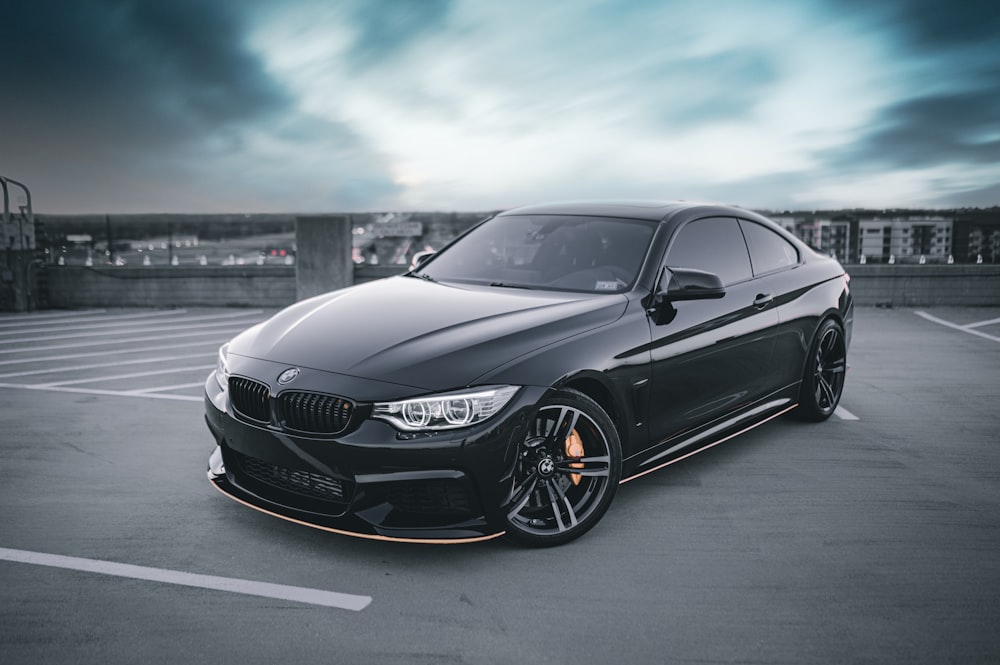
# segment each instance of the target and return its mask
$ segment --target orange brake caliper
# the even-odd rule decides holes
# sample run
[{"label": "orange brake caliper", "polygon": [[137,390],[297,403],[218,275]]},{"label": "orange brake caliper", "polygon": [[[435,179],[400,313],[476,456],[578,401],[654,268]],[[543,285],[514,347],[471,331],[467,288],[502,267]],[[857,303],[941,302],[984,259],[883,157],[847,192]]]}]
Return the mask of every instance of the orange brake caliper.
[{"label": "orange brake caliper", "polygon": [[[585,453],[581,438],[575,429],[565,440],[565,452],[567,457],[579,459],[583,457]],[[571,474],[570,477],[574,485],[578,485],[583,477],[579,474]],[[570,463],[569,467],[582,469],[585,465],[582,463]]]}]

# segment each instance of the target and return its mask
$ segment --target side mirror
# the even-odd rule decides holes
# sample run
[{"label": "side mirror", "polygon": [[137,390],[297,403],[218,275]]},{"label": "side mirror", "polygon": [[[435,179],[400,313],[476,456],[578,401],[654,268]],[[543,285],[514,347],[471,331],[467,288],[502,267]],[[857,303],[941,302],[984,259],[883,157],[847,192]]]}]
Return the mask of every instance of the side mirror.
[{"label": "side mirror", "polygon": [[719,276],[713,273],[694,269],[676,268],[674,269],[666,269],[660,283],[660,289],[657,295],[659,300],[673,302],[687,300],[716,299],[721,298],[725,295],[725,288]]},{"label": "side mirror", "polygon": [[692,269],[677,268],[673,269],[664,269],[657,290],[653,295],[647,311],[653,321],[657,325],[669,324],[676,316],[678,311],[673,307],[674,302],[689,300],[714,299],[722,298],[725,294],[725,288],[719,276],[713,273]]}]

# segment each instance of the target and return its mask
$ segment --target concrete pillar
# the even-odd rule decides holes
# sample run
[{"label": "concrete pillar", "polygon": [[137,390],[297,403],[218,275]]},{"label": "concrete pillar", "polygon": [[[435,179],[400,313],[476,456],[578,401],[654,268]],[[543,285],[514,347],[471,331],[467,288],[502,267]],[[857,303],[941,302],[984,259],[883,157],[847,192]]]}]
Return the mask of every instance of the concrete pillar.
[{"label": "concrete pillar", "polygon": [[0,253],[0,311],[23,312],[31,311],[37,308],[37,267],[34,263],[34,257],[33,252],[25,251],[13,251],[8,249]]},{"label": "concrete pillar", "polygon": [[352,228],[350,217],[343,215],[312,215],[296,217],[296,293],[299,300],[353,285]]}]

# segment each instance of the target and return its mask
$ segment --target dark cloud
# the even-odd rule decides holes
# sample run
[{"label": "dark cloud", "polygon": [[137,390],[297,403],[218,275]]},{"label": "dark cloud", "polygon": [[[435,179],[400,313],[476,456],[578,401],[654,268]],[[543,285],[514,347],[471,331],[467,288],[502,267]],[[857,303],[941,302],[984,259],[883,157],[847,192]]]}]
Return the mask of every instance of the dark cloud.
[{"label": "dark cloud", "polygon": [[866,16],[877,23],[879,29],[896,35],[900,46],[918,51],[935,51],[981,45],[983,56],[995,59],[997,36],[1000,32],[1000,4],[993,0],[962,0],[958,2],[944,2],[940,0],[880,0],[876,3],[869,0],[833,0],[829,3],[831,16]]},{"label": "dark cloud", "polygon": [[226,3],[179,0],[168,2],[105,0],[43,1],[17,3],[5,16],[16,30],[6,30],[0,45],[8,66],[5,82],[15,94],[0,108],[0,113],[17,118],[36,118],[33,139],[44,145],[53,132],[72,131],[78,139],[90,135],[92,141],[141,144],[183,140],[239,123],[252,120],[285,108],[289,101],[283,90],[265,75],[258,60],[242,47],[242,25]]},{"label": "dark cloud", "polygon": [[[0,173],[28,182],[40,209],[69,211],[362,209],[405,198],[408,188],[394,182],[389,169],[414,160],[379,136],[379,113],[369,122],[358,114],[383,104],[389,118],[404,110],[413,127],[454,125],[456,131],[508,132],[514,144],[527,145],[562,117],[608,119],[664,142],[691,129],[720,122],[757,127],[762,100],[787,99],[801,46],[799,38],[762,40],[783,3],[761,3],[760,12],[720,15],[721,9],[646,0],[555,5],[541,11],[519,4],[508,17],[504,6],[477,17],[479,3],[463,6],[460,35],[450,0],[128,0],[15,0],[3,9]],[[892,76],[885,94],[896,96],[875,114],[853,143],[815,155],[817,165],[808,175],[774,174],[715,187],[680,190],[678,195],[788,206],[784,193],[822,189],[828,173],[842,185],[896,168],[954,165],[954,176],[927,183],[927,198],[996,196],[995,188],[954,194],[983,184],[972,176],[1000,165],[1000,63],[993,43],[1000,32],[1000,11],[994,2],[941,3],[937,0],[816,0],[795,16],[837,25],[825,39],[853,29],[843,48],[874,43],[872,77]],[[623,174],[597,156],[586,165],[593,188],[614,197],[631,179],[648,184],[648,174]],[[430,81],[419,67],[434,71],[441,63],[445,56],[465,87],[456,91],[452,81]],[[564,186],[553,176],[539,187],[573,189],[584,175],[567,174]],[[445,37],[452,40],[439,54],[414,48]],[[747,40],[733,30],[736,20],[746,22]],[[683,184],[685,173],[663,174],[665,179]],[[282,32],[285,18],[300,31]],[[868,72],[859,72],[859,90]]]},{"label": "dark cloud", "polygon": [[[878,36],[896,62],[910,64],[900,72],[901,80],[909,90],[909,95],[881,109],[855,142],[817,155],[834,173],[873,173],[891,170],[940,166],[967,167],[1000,166],[1000,62],[996,40],[1000,30],[1000,5],[994,0],[966,0],[948,3],[937,0],[885,0],[877,3],[864,0],[834,0],[829,3],[833,14],[846,17],[862,32]],[[996,199],[996,187],[939,196],[942,205],[968,205],[972,201],[983,203]],[[938,191],[952,191],[964,176],[957,172]],[[928,194],[933,196],[938,186],[930,184]]]},{"label": "dark cloud", "polygon": [[[0,41],[0,61],[7,63],[3,81],[6,92],[0,111],[4,139],[0,156],[0,172],[30,182],[40,209],[61,206],[70,210],[200,209],[204,210],[289,209],[306,205],[305,198],[333,205],[340,194],[355,203],[363,191],[381,193],[394,187],[380,159],[366,150],[360,139],[344,125],[303,116],[288,91],[268,74],[259,58],[246,47],[246,34],[261,3],[254,0],[64,0],[18,2],[4,12],[5,33]],[[261,163],[262,159],[289,159],[298,145],[303,153],[318,145],[333,157],[307,171],[287,163]],[[259,154],[251,144],[263,133],[271,147]]]},{"label": "dark cloud", "polygon": [[154,206],[162,204],[162,197],[148,194],[158,190],[180,196],[180,181],[190,185],[195,178],[172,171],[177,155],[201,155],[206,140],[223,149],[238,149],[240,128],[286,109],[289,103],[283,91],[264,74],[260,63],[242,47],[242,24],[227,2],[201,3],[191,0],[173,0],[168,3],[133,0],[35,0],[4,7],[4,34],[0,40],[0,61],[5,63],[0,121],[4,137],[0,171],[23,178],[32,188],[40,209],[55,205],[105,210],[133,203],[143,191]]},{"label": "dark cloud", "polygon": [[376,2],[361,0],[351,7],[350,17],[359,34],[347,55],[354,64],[364,67],[392,58],[411,44],[437,29],[444,23],[451,9],[452,0],[380,0]]},{"label": "dark cloud", "polygon": [[884,110],[868,134],[852,145],[829,152],[825,156],[840,168],[921,167],[959,162],[984,164],[1000,162],[1000,90],[990,88],[975,91],[919,97],[898,103]]}]

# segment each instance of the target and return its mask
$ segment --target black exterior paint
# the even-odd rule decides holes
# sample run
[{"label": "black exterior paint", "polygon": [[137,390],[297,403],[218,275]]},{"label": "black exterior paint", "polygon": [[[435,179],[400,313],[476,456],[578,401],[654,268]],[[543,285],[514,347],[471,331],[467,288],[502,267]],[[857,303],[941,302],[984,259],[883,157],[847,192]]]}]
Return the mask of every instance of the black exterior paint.
[{"label": "black exterior paint", "polygon": [[[307,437],[240,420],[213,375],[206,383],[206,420],[220,447],[226,471],[208,474],[220,490],[259,509],[315,526],[367,536],[448,541],[491,536],[504,531],[513,456],[536,405],[555,388],[570,386],[589,395],[609,413],[620,434],[623,457],[622,478],[637,475],[794,406],[810,345],[821,320],[832,317],[843,326],[848,344],[852,325],[852,303],[843,269],[835,260],[818,255],[777,226],[754,213],[727,207],[686,204],[580,204],[533,206],[503,213],[492,224],[510,215],[572,214],[647,220],[658,225],[635,284],[626,293],[596,294],[546,290],[529,291],[458,283],[438,283],[402,276],[340,290],[298,303],[235,338],[229,346],[229,374],[264,382],[275,396],[287,387],[277,385],[278,374],[292,366],[301,369],[293,388],[350,398],[358,406],[347,433],[334,437]],[[722,298],[656,303],[656,288],[665,269],[699,267],[663,264],[675,233],[692,220],[722,216],[750,220],[763,224],[795,245],[801,260],[793,267],[727,287]],[[432,433],[401,433],[385,422],[369,418],[372,403],[479,385],[515,385],[523,388],[501,413],[475,427]],[[349,490],[350,500],[336,507],[257,483],[240,471],[239,454],[287,469],[335,479]],[[466,495],[465,512],[415,512],[400,505],[411,490],[450,496]]]}]

